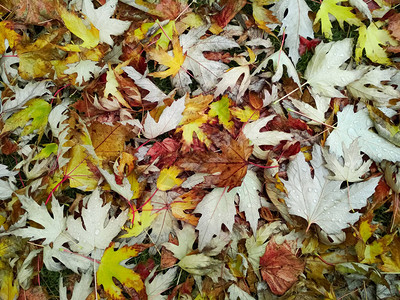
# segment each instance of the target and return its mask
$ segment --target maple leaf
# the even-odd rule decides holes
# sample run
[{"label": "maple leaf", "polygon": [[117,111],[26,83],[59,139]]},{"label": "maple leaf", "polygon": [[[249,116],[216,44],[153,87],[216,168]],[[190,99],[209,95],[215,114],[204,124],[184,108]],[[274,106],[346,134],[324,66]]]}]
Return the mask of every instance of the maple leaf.
[{"label": "maple leaf", "polygon": [[303,273],[305,265],[304,261],[296,256],[295,251],[297,250],[296,241],[288,241],[286,240],[279,245],[273,237],[267,245],[264,254],[260,259],[261,272],[262,278],[266,281],[274,294],[278,295],[282,295],[298,280],[298,276]]},{"label": "maple leaf", "polygon": [[375,103],[379,106],[388,106],[391,99],[395,99],[400,98],[400,92],[392,86],[388,84],[384,84],[383,82],[389,82],[398,72],[398,70],[391,68],[386,69],[382,69],[379,67],[361,65],[357,68],[362,70],[364,74],[361,78],[351,83],[346,87],[349,93],[354,97],[366,102],[371,101]]},{"label": "maple leaf", "polygon": [[162,169],[157,180],[157,188],[162,191],[166,191],[171,189],[175,187],[176,186],[178,186],[185,180],[177,178],[177,176],[182,172],[179,168],[175,166],[170,166],[172,167]]},{"label": "maple leaf", "polygon": [[259,131],[277,116],[275,115],[271,115],[266,117],[265,117],[255,121],[247,123],[242,130],[244,135],[250,140],[250,144],[254,145],[253,154],[257,157],[261,159],[265,159],[268,151],[265,151],[260,148],[261,145],[269,145],[274,146],[279,144],[283,140],[292,140],[292,135],[288,133],[284,132],[276,131],[267,131],[261,132]]},{"label": "maple leaf", "polygon": [[167,272],[163,273],[161,272],[154,277],[154,274],[158,268],[154,268],[150,275],[146,278],[145,282],[146,292],[149,300],[167,299],[168,295],[160,295],[169,289],[174,280],[177,272],[177,268],[170,268]]},{"label": "maple leaf", "polygon": [[68,69],[64,70],[64,74],[70,75],[76,73],[76,77],[75,82],[79,84],[80,85],[82,85],[83,81],[88,82],[93,76],[97,78],[101,69],[98,65],[97,67],[97,62],[90,60],[79,60],[81,61],[75,63],[69,64],[67,64],[68,68]]},{"label": "maple leaf", "polygon": [[99,31],[99,38],[100,42],[104,42],[112,46],[114,43],[111,37],[111,35],[117,36],[123,34],[130,26],[131,22],[118,20],[119,19],[111,19],[111,17],[114,13],[118,2],[118,0],[109,0],[103,5],[97,9],[94,9],[93,3],[89,0],[83,0],[82,13],[85,14],[90,21]]},{"label": "maple leaf", "polygon": [[335,86],[343,87],[360,78],[364,72],[363,70],[344,70],[340,68],[352,55],[352,39],[347,38],[340,41],[327,43],[320,43],[315,49],[315,53],[308,64],[304,74],[305,79],[315,93],[323,96],[344,98],[345,96],[336,89]]},{"label": "maple leaf", "polygon": [[126,245],[114,251],[115,244],[111,243],[104,253],[97,271],[97,282],[99,285],[103,285],[104,290],[113,300],[126,299],[122,293],[122,289],[115,284],[113,280],[114,279],[118,280],[123,287],[132,288],[138,292],[139,292],[145,287],[139,275],[132,270],[122,266],[120,263],[124,260],[137,256],[142,251],[147,248],[147,246],[139,245],[130,246]]},{"label": "maple leaf", "polygon": [[161,102],[168,97],[165,93],[164,93],[150,80],[138,72],[132,67],[131,66],[127,66],[122,68],[127,74],[130,78],[134,80],[136,85],[150,92],[142,99],[151,102]]},{"label": "maple leaf", "polygon": [[168,242],[163,244],[164,247],[173,253],[174,257],[175,257],[180,260],[182,259],[191,252],[193,251],[193,245],[197,237],[195,232],[195,228],[191,225],[186,223],[184,223],[182,229],[176,231],[176,236],[178,240],[178,245]]},{"label": "maple leaf", "polygon": [[252,148],[244,135],[240,134],[237,139],[233,139],[228,133],[218,133],[209,137],[221,150],[221,153],[209,152],[193,152],[186,155],[182,158],[178,160],[176,164],[180,167],[186,170],[203,173],[213,174],[217,173],[219,175],[208,175],[210,183],[220,187],[229,187],[228,191],[237,186],[241,185],[242,180],[247,171],[247,160],[251,154]]},{"label": "maple leaf", "polygon": [[45,246],[55,241],[58,236],[64,231],[66,226],[66,222],[63,211],[63,207],[61,207],[56,199],[53,199],[52,204],[52,212],[53,216],[50,215],[44,203],[41,205],[37,204],[31,197],[20,195],[18,197],[23,207],[27,212],[28,219],[29,219],[43,226],[43,229],[32,227],[24,228],[20,228],[13,231],[12,234],[23,237],[28,237],[32,240],[45,239],[43,243]]},{"label": "maple leaf", "polygon": [[[126,238],[139,236],[145,229],[149,227],[157,216],[157,213],[153,213],[153,207],[150,202],[148,202],[140,209],[142,209],[142,213],[140,215],[139,211],[135,210],[134,214],[133,223],[131,227],[124,226],[124,230],[128,232],[120,237],[122,238]],[[129,211],[129,215],[131,220],[132,220],[132,211]]]},{"label": "maple leaf", "polygon": [[271,27],[280,22],[279,21],[275,16],[274,16],[272,11],[265,8],[264,9],[264,5],[268,5],[273,3],[273,1],[253,0],[252,1],[253,17],[256,22],[257,26],[262,29],[268,33],[272,33],[271,29],[266,25],[271,25]]},{"label": "maple leaf", "polygon": [[361,177],[368,171],[373,161],[364,162],[358,146],[358,140],[353,141],[348,148],[346,147],[343,148],[343,160],[340,162],[334,154],[329,154],[325,148],[321,148],[326,162],[325,167],[331,171],[336,175],[327,177],[332,180],[353,182],[357,182],[362,181]]},{"label": "maple leaf", "polygon": [[72,216],[69,216],[67,220],[67,232],[79,243],[71,242],[70,245],[71,249],[85,255],[87,255],[95,249],[105,249],[111,241],[121,230],[121,228],[127,220],[127,211],[122,212],[117,218],[113,217],[109,219],[108,214],[111,206],[110,202],[103,206],[102,207],[103,201],[100,197],[100,193],[99,189],[95,189],[92,194],[86,197],[87,201],[87,207],[82,207],[81,217],[76,219]]},{"label": "maple leaf", "polygon": [[186,34],[182,34],[180,37],[180,41],[183,53],[185,53],[186,57],[181,69],[172,81],[175,87],[178,87],[180,93],[191,92],[189,86],[193,79],[187,74],[187,70],[193,72],[193,78],[199,83],[202,90],[204,91],[208,91],[214,88],[218,81],[218,80],[228,68],[228,66],[221,62],[206,59],[203,52],[208,51],[219,51],[240,46],[231,39],[221,36],[213,35],[204,39],[200,39],[206,32],[209,26],[201,26],[197,28],[193,28]]},{"label": "maple leaf", "polygon": [[10,112],[16,109],[20,109],[31,99],[46,95],[51,94],[50,90],[48,88],[54,84],[49,81],[41,81],[39,82],[29,82],[23,87],[25,88],[20,88],[18,85],[14,86],[9,85],[8,87],[16,94],[12,97],[8,98],[4,97],[2,100],[6,102],[2,106],[4,114],[3,118],[8,117]]},{"label": "maple leaf", "polygon": [[3,55],[6,51],[7,47],[5,41],[7,40],[10,48],[14,48],[17,43],[21,40],[21,36],[16,32],[13,29],[13,23],[10,21],[1,21],[0,24],[0,54]]},{"label": "maple leaf", "polygon": [[158,136],[171,130],[176,128],[180,122],[182,118],[182,114],[185,108],[185,100],[186,96],[185,96],[173,102],[170,106],[165,108],[162,113],[157,123],[148,112],[146,119],[143,126],[144,130],[144,136],[149,139],[154,138]]},{"label": "maple leaf", "polygon": [[300,37],[313,39],[314,37],[312,23],[307,14],[311,11],[310,9],[304,0],[282,0],[275,3],[271,10],[278,18],[282,23],[280,30],[279,35],[285,34],[285,46],[289,48],[289,53],[294,65],[296,65],[300,57],[299,53]]},{"label": "maple leaf", "polygon": [[344,21],[351,25],[355,25],[359,26],[363,23],[356,17],[357,16],[350,11],[354,9],[351,7],[345,7],[337,4],[338,0],[324,0],[321,4],[320,8],[317,13],[314,23],[315,25],[319,21],[321,21],[321,29],[326,38],[332,38],[332,26],[331,22],[329,18],[329,14],[335,17],[339,24],[343,30]]},{"label": "maple leaf", "polygon": [[207,145],[211,144],[209,139],[208,139],[206,134],[200,126],[207,122],[208,118],[205,112],[209,107],[209,103],[214,100],[211,94],[206,96],[201,95],[194,98],[186,97],[185,102],[185,107],[181,121],[176,131],[178,132],[182,132],[182,138],[184,142],[184,150],[186,150],[192,145],[193,141],[193,134],[195,133],[198,139]]},{"label": "maple leaf", "polygon": [[[26,108],[16,113],[6,120],[5,124],[1,133],[2,134],[7,133],[5,132],[13,131],[19,127],[23,129],[20,136],[25,136],[32,133],[36,131],[39,136],[38,139],[40,141],[45,129],[47,124],[48,116],[51,110],[51,105],[43,99],[35,98],[37,99],[32,99],[26,103]],[[27,124],[31,121],[29,125]]]},{"label": "maple leaf", "polygon": [[380,162],[385,159],[390,161],[395,162],[400,160],[400,149],[379,135],[368,130],[374,125],[368,114],[368,109],[362,109],[355,113],[353,111],[354,107],[351,105],[347,105],[343,110],[337,114],[338,118],[338,123],[336,127],[327,138],[326,145],[330,147],[330,151],[338,156],[343,156],[342,144],[348,148],[355,139],[358,139],[358,143],[361,151],[368,155],[372,159],[377,162]]},{"label": "maple leaf", "polygon": [[349,0],[350,5],[351,5],[359,10],[365,16],[371,21],[372,19],[372,15],[367,3],[361,0]]},{"label": "maple leaf", "polygon": [[360,209],[367,204],[367,198],[373,194],[380,178],[376,177],[364,182],[352,184],[348,189],[340,189],[342,181],[331,181],[326,178],[330,173],[323,165],[323,161],[320,146],[315,145],[313,150],[311,164],[314,170],[314,177],[312,178],[308,166],[303,155],[299,153],[288,167],[288,180],[283,182],[288,192],[288,195],[285,200],[290,214],[296,215],[306,219],[308,223],[308,228],[312,224],[318,225],[329,235],[339,234],[341,230],[356,222],[361,214],[357,212],[352,213],[348,212],[355,209]]},{"label": "maple leaf", "polygon": [[78,17],[75,13],[67,11],[67,9],[61,6],[60,11],[60,15],[65,25],[69,30],[84,42],[79,46],[71,44],[64,46],[65,50],[74,51],[80,52],[80,47],[87,48],[93,48],[97,46],[100,40],[99,35],[99,30],[92,24],[90,24],[90,28],[86,27],[82,19]]},{"label": "maple leaf", "polygon": [[388,31],[384,29],[378,29],[382,26],[383,22],[372,22],[367,28],[363,23],[359,29],[359,36],[355,52],[355,58],[357,62],[359,62],[365,48],[365,53],[368,58],[372,61],[381,64],[389,65],[391,62],[387,55],[386,51],[380,46],[386,46],[388,45],[397,46],[398,42],[392,38]]},{"label": "maple leaf", "polygon": [[214,117],[218,117],[218,120],[220,124],[221,124],[228,130],[232,129],[234,124],[231,120],[231,117],[229,107],[231,106],[232,102],[227,96],[223,96],[219,101],[213,102],[213,103],[209,105],[210,109],[208,113],[208,114],[211,118]]},{"label": "maple leaf", "polygon": [[297,71],[293,63],[288,57],[284,51],[278,51],[265,58],[251,75],[254,75],[260,72],[263,68],[267,67],[270,60],[272,59],[275,72],[274,76],[272,78],[272,82],[278,82],[282,78],[284,69],[283,67],[285,64],[286,68],[287,74],[297,83],[299,87],[301,86],[299,77],[298,76]]},{"label": "maple leaf", "polygon": [[[87,298],[92,291],[91,284],[93,280],[93,272],[94,271],[90,270],[82,274],[81,278],[79,282],[77,281],[73,288],[73,290],[72,295],[70,299],[73,300],[88,299]],[[62,277],[60,275],[59,289],[60,299],[63,300],[67,300],[67,287],[63,285]]]},{"label": "maple leaf", "polygon": [[[315,108],[309,104],[302,101],[300,101],[296,99],[292,99],[290,100],[293,105],[301,112],[304,113],[302,114],[311,120],[306,123],[309,124],[314,125],[318,125],[325,122],[326,118],[325,119],[325,114],[329,107],[330,97],[327,102],[324,96],[314,95],[314,99],[316,103],[316,108]],[[291,109],[288,108],[287,109],[290,113]]]},{"label": "maple leaf", "polygon": [[182,48],[179,43],[179,39],[175,34],[172,39],[173,51],[173,56],[170,56],[165,50],[161,49],[153,49],[147,52],[151,59],[156,61],[170,68],[165,71],[162,71],[150,73],[149,76],[164,78],[171,76],[175,77],[176,74],[180,71],[181,67],[185,60],[186,56],[187,55],[183,55]]}]

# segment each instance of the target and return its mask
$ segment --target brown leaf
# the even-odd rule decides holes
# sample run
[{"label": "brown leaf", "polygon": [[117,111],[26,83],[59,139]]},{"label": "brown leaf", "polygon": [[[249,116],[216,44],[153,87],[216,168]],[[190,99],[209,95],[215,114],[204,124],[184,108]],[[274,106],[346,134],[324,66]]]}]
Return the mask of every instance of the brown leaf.
[{"label": "brown leaf", "polygon": [[391,34],[395,39],[400,40],[400,14],[395,14],[391,16],[388,21],[388,29],[391,33]]},{"label": "brown leaf", "polygon": [[221,149],[221,153],[216,153],[211,151],[203,152],[192,152],[177,161],[177,166],[189,171],[212,174],[218,173],[215,175],[211,175],[208,177],[210,184],[220,187],[229,187],[228,191],[237,186],[240,186],[243,178],[247,172],[247,161],[252,152],[252,147],[246,137],[242,134],[239,135],[237,139],[233,139],[227,132],[212,134],[211,139],[215,145]]},{"label": "brown leaf", "polygon": [[272,292],[277,295],[283,295],[298,279],[297,277],[304,271],[305,263],[295,255],[292,245],[296,241],[286,241],[280,245],[275,242],[273,238],[267,245],[264,255],[260,259],[261,273],[262,277],[268,284]]}]

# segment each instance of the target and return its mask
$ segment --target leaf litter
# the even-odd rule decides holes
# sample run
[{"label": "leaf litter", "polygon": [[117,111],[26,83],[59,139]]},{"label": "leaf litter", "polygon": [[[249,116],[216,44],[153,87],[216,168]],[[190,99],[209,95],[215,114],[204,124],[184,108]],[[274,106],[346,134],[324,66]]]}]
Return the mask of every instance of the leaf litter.
[{"label": "leaf litter", "polygon": [[[399,120],[400,76],[398,68],[399,20],[395,2],[333,1],[235,1],[231,0],[191,2],[185,0],[135,1],[43,1],[27,5],[6,0],[0,7],[1,116],[0,123],[0,299],[17,299],[35,293],[43,299],[246,299],[313,298],[392,299],[400,297],[399,214]],[[55,275],[57,284],[47,291],[43,287],[47,280],[44,270]]]}]

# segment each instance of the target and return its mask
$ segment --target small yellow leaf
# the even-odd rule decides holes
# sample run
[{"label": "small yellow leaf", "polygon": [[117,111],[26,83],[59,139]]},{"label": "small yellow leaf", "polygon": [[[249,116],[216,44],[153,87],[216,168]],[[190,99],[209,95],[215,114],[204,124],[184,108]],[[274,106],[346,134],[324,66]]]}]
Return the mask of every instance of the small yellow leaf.
[{"label": "small yellow leaf", "polygon": [[357,42],[357,46],[355,52],[355,58],[358,63],[360,61],[364,50],[367,57],[372,61],[381,64],[389,65],[391,62],[387,55],[386,51],[381,47],[389,45],[395,46],[398,44],[396,40],[393,39],[387,30],[378,28],[382,25],[382,22],[372,22],[367,28],[363,23],[359,29],[359,37]]},{"label": "small yellow leaf", "polygon": [[[120,237],[123,238],[136,237],[152,224],[152,223],[157,216],[158,214],[152,212],[153,207],[149,201],[148,203],[142,207],[142,211],[141,215],[138,211],[135,211],[134,216],[134,221],[132,226],[131,227],[125,226],[123,229],[128,232]],[[130,210],[129,215],[130,213],[130,219],[132,219],[132,213]]]},{"label": "small yellow leaf", "polygon": [[0,22],[0,53],[2,54],[6,51],[5,46],[5,39],[7,39],[9,44],[10,48],[14,48],[17,42],[21,41],[21,36],[11,29],[13,27],[13,23],[9,21],[4,21]]},{"label": "small yellow leaf", "polygon": [[144,284],[139,275],[132,270],[124,267],[120,265],[121,261],[125,260],[132,257],[136,257],[140,252],[139,248],[134,246],[129,247],[127,245],[115,251],[114,250],[115,244],[111,243],[109,247],[105,251],[102,257],[97,273],[97,282],[99,285],[103,285],[104,290],[111,298],[107,299],[126,299],[122,293],[122,289],[114,283],[114,278],[120,282],[124,286],[128,288],[132,288],[138,292],[144,288]]},{"label": "small yellow leaf", "polygon": [[183,55],[183,51],[180,45],[178,37],[174,36],[172,41],[173,47],[173,56],[170,56],[165,50],[159,49],[152,49],[149,53],[151,59],[156,61],[170,68],[164,71],[150,73],[149,75],[156,77],[165,78],[171,76],[175,76],[179,71],[185,59],[186,55]]},{"label": "small yellow leaf", "polygon": [[90,29],[84,24],[82,19],[78,17],[75,13],[67,11],[63,6],[60,10],[60,15],[63,20],[66,27],[74,34],[78,37],[84,41],[80,46],[70,44],[64,47],[66,51],[80,51],[79,47],[88,48],[93,48],[97,46],[99,42],[99,30],[90,23]]},{"label": "small yellow leaf", "polygon": [[183,179],[175,178],[181,173],[181,169],[175,166],[171,166],[173,167],[166,168],[161,170],[160,174],[157,181],[157,187],[159,190],[166,191],[172,189],[175,185],[179,186],[184,180]]},{"label": "small yellow leaf", "polygon": [[355,25],[359,26],[363,23],[356,17],[356,15],[352,13],[353,7],[346,7],[335,4],[341,0],[324,0],[321,4],[320,8],[317,13],[314,23],[315,24],[321,21],[321,29],[326,38],[332,38],[332,26],[329,15],[334,16],[338,22],[342,30],[345,22],[351,25]]},{"label": "small yellow leaf", "polygon": [[258,120],[259,116],[259,111],[255,110],[253,110],[250,106],[246,105],[244,109],[238,108],[239,107],[234,107],[230,109],[232,115],[237,118],[242,122],[245,123],[249,121],[250,120],[254,120],[252,121]]}]

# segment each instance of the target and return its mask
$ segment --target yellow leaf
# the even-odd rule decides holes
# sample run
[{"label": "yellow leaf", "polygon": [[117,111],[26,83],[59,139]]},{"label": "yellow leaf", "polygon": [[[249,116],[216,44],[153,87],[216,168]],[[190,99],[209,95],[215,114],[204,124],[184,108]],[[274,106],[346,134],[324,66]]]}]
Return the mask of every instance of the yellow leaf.
[{"label": "yellow leaf", "polygon": [[254,120],[252,121],[258,120],[259,116],[259,111],[255,110],[253,110],[250,106],[246,105],[244,109],[238,108],[239,107],[234,107],[230,109],[232,115],[239,119],[241,122],[245,123],[249,121],[250,120]]},{"label": "yellow leaf", "polygon": [[[267,32],[272,34],[272,33],[271,29],[266,25],[268,24],[278,24],[280,23],[278,19],[273,15],[272,11],[269,10],[265,8],[264,7],[266,1],[253,1],[252,6],[253,12],[253,16],[256,23],[259,28]],[[271,2],[267,4],[271,4],[275,1],[269,1],[267,2]]]},{"label": "yellow leaf", "polygon": [[208,121],[208,117],[205,111],[209,108],[209,104],[213,99],[212,95],[203,96],[205,95],[201,95],[193,98],[187,97],[185,101],[185,108],[182,119],[180,123],[181,126],[177,128],[177,132],[182,131],[182,136],[184,144],[182,148],[189,149],[193,142],[193,134],[195,133],[200,141],[209,146],[210,142],[207,138],[207,136],[200,127]]},{"label": "yellow leaf", "polygon": [[115,284],[113,279],[117,280],[124,286],[128,288],[132,288],[138,292],[144,288],[144,285],[139,275],[132,270],[119,265],[122,261],[132,257],[136,257],[141,251],[135,246],[128,247],[127,245],[115,251],[114,250],[115,243],[111,243],[109,247],[105,251],[102,257],[97,273],[97,281],[99,285],[103,285],[104,290],[111,298],[107,299],[126,299],[122,293],[122,289]]},{"label": "yellow leaf", "polygon": [[173,56],[170,56],[165,50],[159,49],[153,49],[149,51],[150,58],[170,68],[164,71],[150,73],[149,75],[156,77],[165,78],[171,76],[175,76],[178,72],[185,59],[186,55],[183,55],[183,51],[180,45],[178,37],[174,36],[172,41],[173,47]]},{"label": "yellow leaf", "polygon": [[358,63],[362,56],[364,48],[367,57],[372,61],[381,64],[389,65],[391,62],[387,55],[386,51],[381,47],[389,45],[395,46],[398,44],[396,40],[393,39],[387,30],[378,28],[384,23],[380,22],[372,22],[367,28],[363,23],[359,29],[359,36],[355,53],[355,58]]},{"label": "yellow leaf", "polygon": [[363,23],[356,17],[356,15],[352,13],[353,7],[346,7],[335,4],[341,0],[323,0],[319,10],[317,13],[314,23],[315,25],[319,21],[321,21],[321,29],[326,38],[332,38],[332,25],[328,15],[334,16],[343,30],[344,22],[346,22],[351,25],[355,25],[359,26]]},{"label": "yellow leaf", "polygon": [[0,52],[1,54],[5,53],[6,49],[5,48],[5,39],[7,39],[9,44],[10,48],[14,48],[17,42],[21,41],[21,36],[11,29],[13,27],[13,23],[10,21],[3,21],[1,22],[0,23]]},{"label": "yellow leaf", "polygon": [[98,184],[98,180],[90,170],[88,164],[89,158],[85,151],[84,147],[80,145],[75,145],[70,151],[71,158],[68,163],[64,174],[68,176],[70,185],[70,187],[74,188],[78,188],[84,191],[92,191],[96,188]]},{"label": "yellow leaf", "polygon": [[[141,215],[138,211],[135,211],[133,225],[130,227],[125,226],[123,229],[128,232],[120,237],[125,238],[134,237],[138,236],[141,233],[148,227],[152,224],[153,220],[157,217],[158,214],[152,212],[153,207],[149,201],[147,204],[142,207],[142,211]],[[132,213],[130,210],[129,215],[130,213],[130,218],[132,221]]]},{"label": "yellow leaf", "polygon": [[18,295],[18,281],[14,279],[14,275],[12,270],[9,266],[5,264],[0,260],[0,299],[16,299]]},{"label": "yellow leaf", "polygon": [[64,47],[64,50],[69,51],[75,51],[80,52],[80,47],[87,48],[92,48],[97,46],[99,42],[99,30],[90,23],[90,29],[84,24],[82,19],[78,17],[75,13],[67,11],[63,6],[60,10],[60,15],[63,20],[66,27],[74,34],[78,37],[84,41],[80,46],[70,44]]},{"label": "yellow leaf", "polygon": [[159,176],[157,180],[157,188],[162,191],[166,191],[172,189],[175,185],[179,186],[184,180],[183,179],[175,178],[181,173],[181,169],[175,166],[170,167],[162,169]]},{"label": "yellow leaf", "polygon": [[[12,131],[18,128],[23,128],[20,136],[25,136],[32,133],[36,131],[39,136],[38,141],[40,141],[45,129],[48,120],[48,116],[51,110],[51,105],[44,100],[39,98],[29,100],[26,104],[26,108],[14,114],[8,119],[6,120],[5,125],[1,133],[2,134],[7,132]],[[30,124],[28,126],[29,120],[32,120]]]},{"label": "yellow leaf", "polygon": [[104,97],[108,97],[110,94],[116,98],[120,104],[130,109],[131,109],[130,105],[128,103],[124,98],[120,91],[118,90],[119,84],[117,80],[114,71],[110,66],[107,72],[106,81],[107,79],[106,86],[104,92]]},{"label": "yellow leaf", "polygon": [[218,117],[219,123],[223,125],[228,130],[232,129],[234,124],[231,120],[231,116],[229,108],[231,104],[231,100],[226,96],[223,96],[219,101],[215,102],[210,105],[210,110],[207,114],[211,117]]}]

